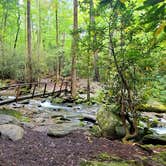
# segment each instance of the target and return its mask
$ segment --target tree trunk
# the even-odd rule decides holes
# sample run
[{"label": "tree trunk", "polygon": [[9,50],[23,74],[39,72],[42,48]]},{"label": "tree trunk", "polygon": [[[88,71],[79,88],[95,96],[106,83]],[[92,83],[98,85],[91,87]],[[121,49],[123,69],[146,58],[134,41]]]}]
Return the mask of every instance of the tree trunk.
[{"label": "tree trunk", "polygon": [[27,0],[27,54],[28,52],[27,57],[28,60],[27,65],[27,78],[29,83],[32,83],[33,80],[32,75],[32,55],[31,40],[31,1],[29,0]]},{"label": "tree trunk", "polygon": [[78,31],[77,33],[78,29],[78,2],[77,0],[73,0],[73,11],[74,17],[73,15],[74,19],[73,21],[74,23],[73,30],[73,34],[72,49],[72,64],[71,79],[71,93],[73,98],[75,98],[76,94],[76,61],[78,50]]},{"label": "tree trunk", "polygon": [[40,60],[41,46],[41,11],[40,0],[36,0],[36,5],[38,9],[38,21],[37,36],[37,58],[38,62],[37,77],[37,81],[40,82],[40,68],[39,70],[40,66]]},{"label": "tree trunk", "polygon": [[18,38],[20,30],[21,20],[20,10],[18,6],[18,11],[17,24],[17,30],[15,38],[14,45],[13,47],[14,51],[13,55],[15,55],[15,53],[17,45]]},{"label": "tree trunk", "polygon": [[[99,79],[99,74],[98,59],[98,51],[95,49],[94,48],[92,52],[93,52],[94,63],[93,68],[94,66],[94,73],[93,80],[99,82],[100,77]],[[93,0],[90,0],[90,18],[91,30],[95,28],[95,19],[94,8],[94,4]],[[95,43],[97,39],[96,38],[96,33],[94,33],[93,39],[93,43]]]},{"label": "tree trunk", "polygon": [[[59,49],[59,32],[58,17],[58,0],[56,0],[56,7],[55,12],[56,26],[56,48]],[[59,69],[60,63],[60,58],[58,54],[56,60],[57,61],[56,66],[56,79],[58,82],[60,75],[60,67]]]}]

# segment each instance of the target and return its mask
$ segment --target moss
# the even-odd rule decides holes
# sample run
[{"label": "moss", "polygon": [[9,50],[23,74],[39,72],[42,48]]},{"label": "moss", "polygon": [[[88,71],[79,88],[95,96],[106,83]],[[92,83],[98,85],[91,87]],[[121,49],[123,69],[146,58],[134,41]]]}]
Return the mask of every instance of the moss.
[{"label": "moss", "polygon": [[102,133],[100,127],[98,125],[94,125],[90,130],[91,134],[97,137],[103,136],[102,135]]},{"label": "moss", "polygon": [[4,109],[0,109],[0,114],[3,114],[13,116],[18,119],[21,119],[22,118],[22,114],[20,112],[10,109],[2,108]]},{"label": "moss", "polygon": [[86,126],[85,125],[85,123],[80,121],[79,125],[82,127]]},{"label": "moss", "polygon": [[164,151],[165,152],[161,152],[157,154],[155,154],[152,158],[153,160],[163,165],[166,165],[166,152]]},{"label": "moss", "polygon": [[166,113],[166,106],[162,104],[158,104],[160,103],[156,104],[144,104],[140,105],[137,109],[144,112],[151,112],[162,113]]},{"label": "moss", "polygon": [[80,164],[80,166],[132,166],[132,165],[124,161],[120,162],[113,161],[109,162],[105,162],[91,161],[82,161]]},{"label": "moss", "polygon": [[51,103],[56,104],[60,104],[64,102],[64,99],[57,97],[56,98],[52,98],[51,101]]},{"label": "moss", "polygon": [[9,115],[14,117],[23,122],[30,122],[30,119],[29,118],[24,116],[19,112],[15,110],[3,108],[4,109],[0,109],[0,114]]},{"label": "moss", "polygon": [[98,159],[104,161],[102,160],[106,161],[104,160],[110,160],[111,158],[111,157],[108,153],[104,152],[106,153],[100,153],[97,157]]}]

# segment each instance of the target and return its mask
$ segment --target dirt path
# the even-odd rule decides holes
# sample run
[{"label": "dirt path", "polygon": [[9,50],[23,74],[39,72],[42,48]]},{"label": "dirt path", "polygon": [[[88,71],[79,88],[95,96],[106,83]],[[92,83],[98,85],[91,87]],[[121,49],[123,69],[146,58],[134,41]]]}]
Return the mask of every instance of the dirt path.
[{"label": "dirt path", "polygon": [[11,141],[0,138],[0,166],[77,166],[82,159],[92,159],[99,155],[100,153],[105,152],[117,155],[125,159],[133,159],[137,156],[144,155],[148,155],[147,152],[141,151],[143,150],[136,146],[126,145],[123,144],[118,141],[112,141],[102,138],[96,138],[88,135],[83,131],[77,131],[63,138],[51,138],[47,136],[43,133],[35,132],[27,129],[23,139],[19,141],[15,142],[11,142]]}]

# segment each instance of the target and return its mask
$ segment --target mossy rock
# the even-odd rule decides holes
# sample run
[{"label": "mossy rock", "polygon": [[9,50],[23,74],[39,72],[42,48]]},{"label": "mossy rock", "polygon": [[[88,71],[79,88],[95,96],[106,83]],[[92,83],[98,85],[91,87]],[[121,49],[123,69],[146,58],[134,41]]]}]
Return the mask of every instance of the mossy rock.
[{"label": "mossy rock", "polygon": [[[112,110],[108,110],[103,107],[101,107],[97,114],[97,122],[101,130],[102,135],[109,138],[117,138],[122,136],[119,136],[116,130],[117,127],[120,126],[118,127],[122,126],[122,123],[120,117],[113,112]],[[114,107],[111,108],[114,109]]]},{"label": "mossy rock", "polygon": [[159,134],[161,135],[157,134],[153,133],[155,134],[149,134],[144,136],[142,142],[145,144],[162,145],[166,145],[166,134]]},{"label": "mossy rock", "polygon": [[102,132],[99,126],[97,125],[93,125],[93,126],[90,130],[91,134],[97,137],[101,137],[102,136]]},{"label": "mossy rock", "polygon": [[51,101],[52,104],[60,104],[64,102],[64,99],[63,98],[55,97],[57,98],[52,98]]},{"label": "mossy rock", "polygon": [[152,102],[151,100],[149,103],[145,104],[143,104],[139,106],[138,107],[137,109],[143,112],[151,112],[162,113],[166,113],[166,106],[159,102],[155,101]]},{"label": "mossy rock", "polygon": [[5,108],[1,108],[3,109],[0,109],[0,114],[9,115],[14,117],[18,119],[21,119],[22,118],[22,114],[19,112],[15,110]]},{"label": "mossy rock", "polygon": [[5,108],[1,108],[3,109],[0,109],[0,114],[6,115],[10,115],[10,116],[14,117],[20,121],[25,122],[30,122],[30,119],[29,118],[24,116],[19,112],[15,110]]}]

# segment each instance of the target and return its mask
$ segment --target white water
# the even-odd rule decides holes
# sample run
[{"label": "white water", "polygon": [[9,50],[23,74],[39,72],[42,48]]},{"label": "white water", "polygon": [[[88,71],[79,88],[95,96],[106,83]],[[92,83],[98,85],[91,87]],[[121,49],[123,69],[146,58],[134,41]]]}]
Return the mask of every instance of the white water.
[{"label": "white water", "polygon": [[71,110],[71,109],[72,108],[63,106],[57,105],[50,104],[52,103],[50,101],[46,101],[42,103],[42,101],[40,104],[42,107],[47,108],[58,109]]},{"label": "white water", "polygon": [[159,134],[166,134],[166,127],[155,127],[157,128],[152,128],[152,130]]}]

